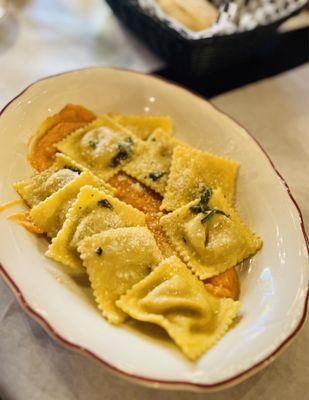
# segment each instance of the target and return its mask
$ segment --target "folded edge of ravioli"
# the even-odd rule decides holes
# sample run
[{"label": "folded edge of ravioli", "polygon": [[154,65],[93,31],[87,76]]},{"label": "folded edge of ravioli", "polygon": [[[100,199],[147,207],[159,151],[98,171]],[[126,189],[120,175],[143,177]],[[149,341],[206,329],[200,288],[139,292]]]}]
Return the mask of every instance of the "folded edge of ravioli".
[{"label": "folded edge of ravioli", "polygon": [[121,125],[135,134],[135,135],[143,140],[147,139],[155,130],[159,128],[163,130],[166,134],[171,135],[173,128],[173,122],[170,116],[165,116],[141,115],[129,115],[113,113],[109,113],[108,116]]},{"label": "folded edge of ravioli", "polygon": [[240,307],[240,303],[231,299],[216,298],[207,291],[204,285],[177,257],[173,256],[165,260],[157,267],[148,276],[138,283],[116,302],[121,309],[135,319],[156,324],[165,329],[170,336],[190,360],[195,360],[211,347],[225,334],[235,318]]}]

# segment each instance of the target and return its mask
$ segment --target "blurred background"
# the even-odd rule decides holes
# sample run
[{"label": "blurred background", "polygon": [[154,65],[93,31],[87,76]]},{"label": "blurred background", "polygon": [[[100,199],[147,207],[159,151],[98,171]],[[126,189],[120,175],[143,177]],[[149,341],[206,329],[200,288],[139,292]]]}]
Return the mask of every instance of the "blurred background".
[{"label": "blurred background", "polygon": [[[0,66],[1,70],[0,83],[0,104],[4,105],[9,99],[26,85],[41,77],[67,70],[94,65],[110,65],[129,68],[145,72],[155,72],[170,79],[183,83],[209,97],[266,77],[289,70],[308,61],[308,30],[309,12],[304,9],[297,15],[284,22],[285,18],[279,18],[279,21],[238,34],[225,34],[204,39],[194,40],[184,37],[163,21],[141,9],[137,4],[138,0],[58,0],[0,0]],[[248,3],[258,7],[257,0]],[[272,4],[280,0],[264,0]],[[114,9],[117,18],[113,13],[109,5]]]}]

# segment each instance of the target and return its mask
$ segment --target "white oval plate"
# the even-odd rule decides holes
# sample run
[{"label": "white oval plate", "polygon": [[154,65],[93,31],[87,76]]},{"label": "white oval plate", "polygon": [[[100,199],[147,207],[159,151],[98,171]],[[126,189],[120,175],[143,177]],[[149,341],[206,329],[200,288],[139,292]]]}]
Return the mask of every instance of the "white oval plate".
[{"label": "white oval plate", "polygon": [[306,316],[308,275],[308,256],[305,231],[300,213],[285,183],[278,175],[270,161],[255,141],[242,127],[199,97],[182,88],[154,77],[122,70],[99,68],[92,68],[66,73],[41,80],[28,88],[9,104],[2,112],[0,120],[0,178],[1,182],[0,203],[17,197],[11,187],[12,183],[31,174],[31,170],[26,160],[27,142],[42,121],[68,103],[82,104],[98,113],[109,111],[132,113],[168,114],[174,119],[177,136],[196,147],[238,160],[241,164],[237,193],[237,208],[245,220],[264,239],[264,247],[241,272],[241,320],[220,342],[195,363],[187,361],[178,349],[130,329],[110,325],[101,316],[95,306],[76,283],[66,278],[58,264],[44,257],[47,242],[32,235],[16,224],[6,219],[7,211],[0,214],[0,259],[4,276],[26,310],[44,326],[46,330],[70,348],[78,350],[96,359],[113,370],[140,383],[160,387],[197,390],[216,390],[234,384],[246,378],[268,364],[291,340],[300,329]]}]

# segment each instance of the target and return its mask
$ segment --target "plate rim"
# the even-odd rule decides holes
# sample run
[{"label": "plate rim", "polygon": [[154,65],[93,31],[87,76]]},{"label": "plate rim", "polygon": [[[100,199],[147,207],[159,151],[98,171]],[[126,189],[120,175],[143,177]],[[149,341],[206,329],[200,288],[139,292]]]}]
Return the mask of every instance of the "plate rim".
[{"label": "plate rim", "polygon": [[[25,295],[10,275],[3,264],[0,263],[0,273],[4,280],[11,289],[24,311],[39,323],[47,333],[67,348],[76,351],[93,359],[111,371],[118,374],[127,379],[143,385],[159,388],[192,390],[195,391],[216,391],[228,388],[237,384],[248,378],[267,366],[290,344],[300,331],[304,324],[307,316],[309,296],[309,287],[307,287],[307,292],[304,298],[303,310],[299,320],[296,326],[290,334],[269,354],[262,359],[243,371],[234,375],[229,378],[210,384],[189,382],[191,381],[164,380],[147,377],[134,373],[130,373],[122,369],[117,367],[92,351],[63,337],[52,325],[47,319],[34,310],[27,300]],[[11,105],[18,100],[21,96],[38,83],[55,78],[59,76],[90,70],[106,70],[117,71],[140,75],[163,82],[166,84],[180,88],[203,101],[207,101],[203,96],[197,93],[181,84],[168,80],[152,73],[145,73],[118,67],[105,67],[95,66],[70,70],[46,76],[36,80],[28,85],[7,103],[0,111],[0,118]],[[289,186],[266,151],[255,137],[245,127],[232,117],[213,104],[209,102],[210,106],[233,121],[241,127],[244,131],[256,144],[266,157],[271,166],[283,184],[298,214],[300,227],[302,232],[308,255],[309,255],[309,239],[305,227],[303,216],[299,206],[293,195]]]}]

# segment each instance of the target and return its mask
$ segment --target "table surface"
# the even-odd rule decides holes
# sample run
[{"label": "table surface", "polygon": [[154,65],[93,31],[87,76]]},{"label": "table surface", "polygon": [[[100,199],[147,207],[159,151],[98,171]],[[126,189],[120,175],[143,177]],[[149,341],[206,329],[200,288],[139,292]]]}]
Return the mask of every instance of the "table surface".
[{"label": "table surface", "polygon": [[[145,400],[185,400],[193,398],[215,400],[223,399],[252,400],[263,398],[271,400],[303,400],[309,391],[308,366],[309,328],[308,323],[289,348],[269,367],[243,383],[226,391],[206,395],[163,391],[144,388],[124,381],[93,361],[65,349],[52,340],[39,325],[25,314],[4,282],[0,280],[0,396],[3,400],[36,399],[45,400],[98,400]],[[143,71],[154,71],[164,67],[163,63],[145,49],[140,43],[121,27],[99,0],[14,0],[8,20],[0,25],[0,108],[26,85],[43,76],[65,70],[91,65],[112,65],[123,66]],[[309,158],[309,66],[305,65],[276,76],[223,94],[211,99],[213,103],[244,125],[263,146],[287,181],[303,213],[306,227],[309,223],[309,183],[307,170]]]}]

